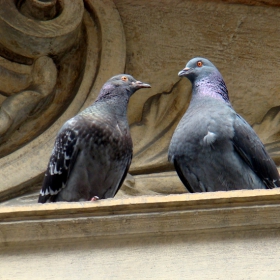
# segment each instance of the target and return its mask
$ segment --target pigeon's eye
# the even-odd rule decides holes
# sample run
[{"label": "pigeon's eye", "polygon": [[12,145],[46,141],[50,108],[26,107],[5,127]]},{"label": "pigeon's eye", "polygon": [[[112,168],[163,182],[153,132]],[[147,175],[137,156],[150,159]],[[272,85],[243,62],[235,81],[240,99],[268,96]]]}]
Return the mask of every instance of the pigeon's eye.
[{"label": "pigeon's eye", "polygon": [[200,61],[198,61],[197,64],[198,67],[202,67],[203,63]]},{"label": "pigeon's eye", "polygon": [[128,78],[126,76],[122,76],[122,78],[121,79],[126,82],[128,81]]}]

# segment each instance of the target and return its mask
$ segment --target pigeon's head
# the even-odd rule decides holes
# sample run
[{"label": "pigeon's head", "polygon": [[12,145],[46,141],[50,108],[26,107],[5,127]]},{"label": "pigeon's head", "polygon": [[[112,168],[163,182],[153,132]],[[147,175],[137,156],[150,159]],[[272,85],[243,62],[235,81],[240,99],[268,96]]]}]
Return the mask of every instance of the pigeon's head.
[{"label": "pigeon's head", "polygon": [[204,58],[198,57],[191,59],[186,65],[186,66],[183,70],[178,73],[178,76],[182,77],[186,77],[192,82],[196,81],[194,80],[199,80],[212,74],[219,74],[219,72],[217,68],[208,60]]},{"label": "pigeon's head", "polygon": [[119,74],[121,75],[117,75],[108,80],[109,81],[105,84],[109,84],[116,88],[121,88],[126,90],[132,94],[138,90],[142,88],[150,88],[152,87],[148,84],[137,80],[133,77],[131,75],[125,74]]},{"label": "pigeon's head", "polygon": [[196,57],[189,61],[184,69],[177,74],[181,77],[186,77],[192,82],[193,86],[193,95],[200,96],[210,96],[217,99],[222,99],[230,104],[227,88],[222,76],[216,67],[209,60],[200,57]]}]

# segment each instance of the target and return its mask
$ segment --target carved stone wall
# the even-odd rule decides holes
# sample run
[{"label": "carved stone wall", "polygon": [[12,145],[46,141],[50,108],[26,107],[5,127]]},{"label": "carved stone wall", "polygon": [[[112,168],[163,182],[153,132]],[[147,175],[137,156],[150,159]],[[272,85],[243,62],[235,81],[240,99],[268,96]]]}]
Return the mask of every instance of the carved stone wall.
[{"label": "carved stone wall", "polygon": [[[151,90],[144,93],[146,96],[135,94],[131,100],[129,109],[129,118],[131,122],[131,130],[134,141],[134,157],[130,170],[132,174],[153,173],[173,170],[167,161],[167,149],[173,132],[178,122],[188,107],[191,91],[191,86],[187,79],[180,80],[177,75],[178,71],[183,68],[186,62],[193,57],[200,56],[209,58],[220,70],[224,77],[228,87],[231,101],[236,111],[240,113],[255,129],[267,147],[270,154],[276,162],[280,165],[279,148],[279,111],[280,83],[278,76],[279,61],[275,58],[279,56],[279,51],[277,46],[280,42],[280,32],[279,1],[183,1],[177,0],[160,5],[155,1],[144,0],[130,5],[129,0],[115,1],[123,22],[127,43],[127,57],[126,72],[131,73],[137,73],[144,80],[148,80],[152,86]],[[173,181],[173,186],[177,186],[179,191],[183,191],[180,181]]]},{"label": "carved stone wall", "polygon": [[[128,114],[134,146],[134,156],[129,175],[117,197],[148,194],[183,193],[185,189],[167,159],[167,150],[172,133],[188,106],[192,87],[186,79],[179,79],[177,74],[192,57],[201,56],[209,58],[220,70],[228,86],[230,98],[234,107],[256,130],[276,163],[280,164],[279,104],[280,96],[280,81],[278,77],[280,34],[279,2],[272,0],[184,1],[180,0],[170,1],[143,0],[135,2],[130,0],[41,1],[37,0],[11,1],[6,5],[7,1],[1,0],[0,23],[0,157],[0,201],[39,189],[57,131],[65,121],[92,103],[104,82],[113,75],[125,72],[152,84],[152,89],[137,93],[131,98]],[[16,199],[30,203],[37,195]]]},{"label": "carved stone wall", "polygon": [[[3,95],[0,114],[0,125],[3,129],[3,137],[0,146],[0,177],[2,182],[0,186],[1,200],[27,192],[38,187],[41,183],[54,142],[55,136],[64,122],[92,103],[95,99],[101,87],[107,79],[116,74],[124,72],[126,48],[122,23],[118,13],[112,1],[74,1],[70,0],[58,1],[27,1],[9,1],[7,7],[5,1],[0,2],[3,8],[0,13],[0,26],[2,50],[2,61],[2,70],[6,83],[0,91]],[[43,15],[49,14],[47,4],[57,8],[52,21],[48,17],[39,20],[34,19],[34,9],[40,9],[44,11]]]},{"label": "carved stone wall", "polygon": [[[225,79],[233,105],[252,125],[266,145],[273,159],[280,165],[280,98],[279,61],[280,29],[280,4],[277,0],[52,0],[0,0],[0,202],[0,279],[180,279],[279,279],[280,189],[189,194],[179,194],[186,191],[167,160],[167,150],[172,133],[188,105],[191,92],[190,83],[185,79],[179,79],[177,74],[193,56],[204,56],[214,62],[221,71]],[[64,122],[92,103],[104,82],[111,76],[125,72],[153,85],[151,89],[135,94],[130,101],[128,114],[134,145],[134,159],[128,176],[116,198],[91,202],[37,204],[38,193],[56,134]]]}]

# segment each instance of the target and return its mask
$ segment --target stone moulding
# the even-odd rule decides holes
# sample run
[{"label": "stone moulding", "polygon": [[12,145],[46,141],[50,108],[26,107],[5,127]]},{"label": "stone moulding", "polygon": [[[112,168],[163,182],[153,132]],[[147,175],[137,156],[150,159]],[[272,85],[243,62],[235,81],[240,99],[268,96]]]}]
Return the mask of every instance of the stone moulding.
[{"label": "stone moulding", "polygon": [[95,202],[73,203],[57,203],[41,205],[15,206],[0,206],[0,246],[7,246],[12,243],[19,242],[23,243],[52,240],[69,240],[77,238],[104,238],[118,236],[156,235],[193,232],[198,233],[206,232],[210,230],[233,231],[280,228],[280,218],[279,214],[280,206],[280,189],[271,190],[253,190],[207,193],[186,194],[163,196],[145,196],[132,198],[103,200]]},{"label": "stone moulding", "polygon": [[39,136],[25,146],[10,154],[0,159],[0,176],[1,180],[0,187],[0,199],[1,201],[28,191],[35,184],[41,181],[53,146],[56,135],[63,123],[88,106],[94,101],[102,85],[112,76],[123,72],[125,67],[126,45],[124,32],[121,20],[113,2],[109,0],[96,1],[88,0],[84,2],[86,8],[83,19],[86,27],[87,39],[87,52],[83,78],[78,91],[72,102],[61,116],[56,120],[54,124]]},{"label": "stone moulding", "polygon": [[[80,0],[73,3],[71,0],[64,0],[63,10],[62,13],[51,21],[51,26],[46,27],[42,21],[28,20],[23,14],[19,13],[13,1],[0,0],[1,7],[5,7],[0,10],[0,25],[1,35],[0,42],[8,49],[27,57],[41,56],[48,52],[50,47],[58,53],[64,50],[64,45],[73,45],[78,36],[78,31],[77,26],[80,25],[80,20],[83,14],[83,1]],[[69,15],[75,14],[76,17],[69,18]]]}]

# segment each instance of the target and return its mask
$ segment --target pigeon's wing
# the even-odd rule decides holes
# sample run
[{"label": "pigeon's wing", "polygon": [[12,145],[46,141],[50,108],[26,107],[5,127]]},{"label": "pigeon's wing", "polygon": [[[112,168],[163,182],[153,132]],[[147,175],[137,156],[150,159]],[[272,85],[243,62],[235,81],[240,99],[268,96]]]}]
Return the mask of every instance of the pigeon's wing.
[{"label": "pigeon's wing", "polygon": [[129,168],[131,164],[132,158],[132,154],[128,161],[125,169],[121,179],[114,195],[115,196],[121,187],[125,179],[128,172]]},{"label": "pigeon's wing", "polygon": [[[176,159],[175,157],[174,159],[174,166],[177,173],[180,179],[183,183],[186,188],[187,188],[188,192],[192,193],[196,192],[195,191],[192,187],[188,180],[187,180],[185,175],[180,165]],[[192,182],[196,185],[197,185],[197,182]]]},{"label": "pigeon's wing", "polygon": [[77,133],[70,126],[66,126],[66,128],[62,129],[58,135],[56,139],[55,143],[46,172],[42,188],[40,192],[38,203],[44,203],[50,198],[60,192],[65,185],[67,181],[69,175],[75,163],[79,150],[77,146],[77,142],[78,138]]},{"label": "pigeon's wing", "polygon": [[242,117],[237,114],[234,125],[234,136],[232,140],[235,151],[239,154],[239,156],[243,159],[265,184],[267,188],[274,188],[280,186],[279,178],[279,174],[274,162],[268,154],[259,138],[252,128]]}]

